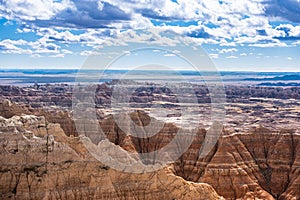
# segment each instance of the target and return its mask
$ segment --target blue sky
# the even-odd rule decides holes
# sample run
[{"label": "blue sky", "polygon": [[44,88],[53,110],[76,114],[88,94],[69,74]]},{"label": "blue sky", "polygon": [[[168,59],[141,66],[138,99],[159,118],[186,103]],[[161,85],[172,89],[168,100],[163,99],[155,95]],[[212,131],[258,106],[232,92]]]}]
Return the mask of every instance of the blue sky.
[{"label": "blue sky", "polygon": [[[45,68],[49,69],[56,68],[80,68],[89,55],[106,56],[109,60],[122,53],[120,46],[125,46],[129,43],[152,43],[158,46],[176,46],[183,42],[192,47],[204,49],[219,70],[264,71],[300,71],[300,0],[294,0],[199,0],[106,0],[102,1],[97,0],[0,0],[0,68]],[[171,53],[161,54],[154,52],[151,56],[148,51],[147,56],[152,59],[162,60],[166,57],[172,57]],[[139,63],[145,56],[132,57],[131,61],[125,62]],[[184,68],[179,60],[173,60],[179,69]],[[168,38],[167,33],[176,34],[177,42],[172,38]],[[114,51],[105,51],[108,46],[115,46]],[[147,30],[148,34],[143,34],[142,30]]]}]

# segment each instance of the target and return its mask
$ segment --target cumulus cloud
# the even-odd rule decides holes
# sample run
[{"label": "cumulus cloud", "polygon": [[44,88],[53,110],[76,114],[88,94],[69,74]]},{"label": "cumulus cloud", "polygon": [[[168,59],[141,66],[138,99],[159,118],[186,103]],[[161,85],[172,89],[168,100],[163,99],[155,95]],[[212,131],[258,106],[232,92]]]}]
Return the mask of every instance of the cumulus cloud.
[{"label": "cumulus cloud", "polygon": [[282,32],[283,33],[279,36],[278,36],[274,38],[285,40],[299,40],[300,38],[300,26],[294,26],[291,24],[282,24],[278,26],[275,29]]},{"label": "cumulus cloud", "polygon": [[14,19],[16,18],[22,20],[29,20],[29,21],[38,19],[41,20],[48,20],[50,19],[58,13],[70,6],[70,2],[66,0],[63,0],[59,2],[58,1],[38,0],[33,1],[29,0],[0,0],[1,5],[0,10],[2,15],[8,19]]},{"label": "cumulus cloud", "polygon": [[9,54],[30,54],[33,52],[29,49],[24,49],[18,46],[22,46],[27,44],[28,43],[24,40],[13,40],[7,39],[5,40],[0,41],[0,50],[2,53]]},{"label": "cumulus cloud", "polygon": [[[298,1],[292,0],[242,0],[238,1],[234,0],[211,1],[197,0],[192,1],[188,0],[126,0],[50,0],[0,0],[0,15],[8,20],[17,21],[19,26],[17,32],[22,33],[32,32],[41,38],[34,42],[20,41],[16,42],[8,41],[1,43],[1,52],[27,52],[35,55],[48,54],[59,56],[73,53],[62,45],[78,44],[95,49],[104,45],[126,45],[126,42],[136,42],[140,41],[157,44],[177,46],[180,42],[193,43],[195,47],[203,44],[216,44],[223,47],[217,54],[211,56],[217,58],[219,54],[234,53],[238,52],[236,46],[271,47],[284,47],[290,45],[300,45],[300,27],[287,22],[300,22],[300,5]],[[286,20],[287,23],[275,26],[270,22],[277,19]],[[167,31],[180,35],[180,38],[168,38]],[[81,49],[77,54],[90,55],[90,49]],[[139,33],[140,29],[148,28],[151,34]],[[290,43],[289,40],[297,40]]]},{"label": "cumulus cloud", "polygon": [[0,41],[0,52],[6,54],[30,54],[32,58],[33,57],[38,58],[43,56],[40,54],[49,54],[49,56],[54,57],[62,57],[66,54],[71,54],[72,52],[71,51],[66,49],[62,49],[58,44],[52,43],[45,37],[43,37],[38,40],[34,42],[30,42],[25,40],[19,39],[21,40],[15,40],[7,39]]},{"label": "cumulus cloud", "polygon": [[229,53],[237,52],[238,50],[235,48],[230,48],[228,49],[223,49],[219,50],[219,52],[220,54]]},{"label": "cumulus cloud", "polygon": [[131,13],[126,13],[118,7],[114,6],[107,2],[101,2],[94,0],[75,0],[71,1],[67,0],[57,1],[38,0],[34,1],[26,0],[12,0],[8,1],[2,0],[0,2],[5,6],[1,7],[0,6],[2,15],[9,19],[17,19],[36,26],[43,27],[58,27],[81,28],[108,28],[112,24],[124,20],[131,20]]},{"label": "cumulus cloud", "polygon": [[232,59],[237,59],[239,57],[235,56],[229,56],[225,58]]},{"label": "cumulus cloud", "polygon": [[230,41],[230,42],[225,39],[221,39],[220,42],[220,46],[234,47],[237,46],[235,42]]}]

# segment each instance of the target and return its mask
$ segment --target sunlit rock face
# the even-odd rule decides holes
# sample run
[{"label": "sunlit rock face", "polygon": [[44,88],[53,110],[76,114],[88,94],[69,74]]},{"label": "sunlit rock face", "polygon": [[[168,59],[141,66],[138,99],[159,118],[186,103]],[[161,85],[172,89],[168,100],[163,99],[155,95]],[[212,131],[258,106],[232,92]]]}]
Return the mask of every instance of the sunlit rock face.
[{"label": "sunlit rock face", "polygon": [[196,145],[192,146],[189,151],[184,154],[182,158],[175,163],[176,174],[183,177],[187,180],[198,182],[204,182],[212,185],[217,192],[226,198],[232,198],[253,199],[254,197],[264,199],[288,199],[299,198],[300,193],[299,188],[300,184],[299,179],[300,175],[299,166],[299,149],[300,135],[296,134],[291,130],[276,132],[272,132],[267,129],[259,128],[250,133],[238,134],[221,137],[216,148],[212,150],[211,155],[201,159],[197,158],[198,154],[194,153],[198,149]]},{"label": "sunlit rock face", "polygon": [[[98,161],[94,159],[80,142],[79,138],[66,136],[60,125],[47,122],[44,117],[40,116],[28,115],[23,115],[8,118],[0,117],[0,182],[0,193],[1,199],[163,199],[222,199],[209,184],[201,183],[197,183],[189,182],[174,174],[171,166],[166,167],[155,172],[138,174],[132,173],[124,173],[114,170]],[[115,145],[115,148],[122,148]]]},{"label": "sunlit rock face", "polygon": [[[69,137],[62,125],[67,123],[60,121],[52,123],[46,115],[35,116],[36,110],[5,101],[1,104],[0,131],[0,191],[2,199],[86,199],[90,198],[95,199],[203,199],[300,199],[300,134],[294,130],[280,130],[276,131],[261,127],[254,128],[248,132],[240,133],[229,133],[225,129],[218,142],[205,158],[199,158],[199,152],[207,132],[204,128],[195,130],[195,136],[191,145],[187,151],[174,162],[155,172],[134,174],[117,171],[93,158],[78,137]],[[162,129],[155,135],[148,138],[139,138],[126,134],[115,122],[113,116],[109,116],[98,122],[107,138],[99,141],[100,146],[109,144],[126,152],[135,154],[141,161],[141,166],[146,166],[155,161],[155,157],[142,157],[143,153],[152,152],[166,146],[175,136],[180,128],[170,123],[165,123]],[[141,110],[130,114],[131,119],[138,125],[142,127],[154,120]],[[64,112],[60,115],[68,118],[69,114]]]},{"label": "sunlit rock face", "polygon": [[[205,183],[212,185],[217,192],[225,198],[234,199],[240,198],[245,199],[251,199],[255,198],[266,199],[290,199],[300,197],[300,184],[299,180],[300,174],[299,148],[300,142],[300,135],[293,130],[284,130],[272,131],[266,128],[260,127],[253,129],[247,133],[231,134],[225,131],[214,148],[210,152],[205,158],[199,158],[199,153],[206,134],[206,130],[202,129],[197,130],[196,136],[188,151],[183,154],[174,164],[174,170],[175,174],[182,177],[186,180],[194,182]],[[145,152],[152,152],[160,149],[169,143],[174,137],[178,130],[176,126],[166,123],[161,131],[154,136],[145,139],[128,136],[121,130],[117,126],[112,116],[102,121],[102,126],[110,141],[130,151]],[[138,124],[143,125],[149,123],[149,117],[142,112],[136,112],[131,114],[131,118]],[[149,160],[154,160],[154,157]]]},{"label": "sunlit rock face", "polygon": [[12,117],[16,115],[27,114],[33,114],[39,116],[44,116],[48,122],[52,123],[56,123],[60,124],[61,128],[62,128],[66,135],[71,136],[69,135],[78,136],[74,122],[70,113],[71,112],[69,112],[65,110],[61,110],[57,109],[57,110],[46,111],[41,108],[33,108],[29,105],[20,104],[14,103],[8,100],[4,100],[0,102],[0,116],[2,116],[6,118],[8,118]]},{"label": "sunlit rock face", "polygon": [[[253,129],[249,132],[234,134],[224,131],[217,144],[205,158],[199,158],[199,152],[207,132],[203,129],[198,130],[193,142],[190,147],[173,165],[175,174],[189,181],[201,183],[208,183],[222,196],[229,199],[294,199],[300,198],[300,166],[299,155],[300,135],[294,130],[284,130],[272,131],[266,128],[259,127]],[[120,130],[111,117],[102,121],[102,125],[110,141],[130,151],[145,152],[149,152],[157,150],[168,144],[174,137],[178,130],[178,128],[172,124],[165,124],[164,128],[156,135],[147,139],[126,136],[126,134]],[[131,113],[131,118],[139,124],[147,124],[149,120],[148,116],[141,112]],[[154,161],[154,158],[149,159]]]}]

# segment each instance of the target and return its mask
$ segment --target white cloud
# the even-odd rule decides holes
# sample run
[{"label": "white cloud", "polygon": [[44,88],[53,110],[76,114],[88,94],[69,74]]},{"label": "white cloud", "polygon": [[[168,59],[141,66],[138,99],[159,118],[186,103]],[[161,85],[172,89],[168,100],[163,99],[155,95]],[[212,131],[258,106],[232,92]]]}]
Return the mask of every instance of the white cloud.
[{"label": "white cloud", "polygon": [[291,24],[281,24],[275,28],[275,30],[280,31],[281,31],[282,34],[276,37],[289,38],[300,38],[300,26],[294,26]]},{"label": "white cloud", "polygon": [[32,54],[32,51],[29,49],[28,48],[24,49],[20,47],[18,47],[18,45],[22,46],[27,45],[27,42],[24,40],[14,40],[7,39],[0,41],[0,50],[2,53],[9,54]]},{"label": "white cloud", "polygon": [[96,51],[93,51],[85,50],[81,52],[80,55],[83,56],[91,56],[94,55],[92,56],[101,55],[101,53]]},{"label": "white cloud", "polygon": [[173,54],[165,54],[162,56],[169,57],[173,57],[177,55]]},{"label": "white cloud", "polygon": [[39,58],[43,57],[39,54],[33,54],[31,55],[30,56],[30,57],[35,58]]},{"label": "white cloud", "polygon": [[292,28],[289,33],[290,36],[300,37],[300,26],[296,26]]},{"label": "white cloud", "polygon": [[39,54],[49,54],[50,57],[62,57],[66,54],[72,54],[73,52],[69,50],[65,49],[63,49],[58,45],[54,43],[51,42],[48,38],[49,37],[43,37],[38,40],[34,42],[29,42],[22,39],[18,40],[5,39],[5,40],[0,41],[0,52],[7,54],[32,54],[31,57],[37,58],[42,56]]},{"label": "white cloud", "polygon": [[66,31],[59,32],[52,29],[53,30],[49,29],[48,28],[49,33],[46,33],[46,34],[50,40],[57,41],[64,43],[73,43],[80,42],[80,38],[81,39],[79,35],[75,35],[73,34],[69,31],[68,30]]},{"label": "white cloud", "polygon": [[268,36],[263,36],[257,35],[252,37],[244,36],[241,37],[235,38],[235,42],[239,44],[252,43],[256,43],[260,41],[265,41],[273,39]]},{"label": "white cloud", "polygon": [[219,50],[219,52],[220,54],[229,53],[237,52],[238,50],[235,48],[230,48],[228,49],[223,49]]},{"label": "white cloud", "polygon": [[17,28],[17,32],[20,33],[26,33],[33,32],[33,30],[29,28],[24,27],[24,28],[19,29],[21,28]]},{"label": "white cloud", "polygon": [[273,42],[268,43],[263,43],[249,44],[249,46],[256,47],[263,47],[261,48],[268,47],[285,47],[289,46],[285,43],[281,42]]},{"label": "white cloud", "polygon": [[36,42],[32,43],[31,44],[32,47],[35,51],[35,53],[49,53],[56,54],[60,53],[60,48],[62,48],[58,45],[54,43],[51,43],[46,40],[43,38],[42,38]]},{"label": "white cloud", "polygon": [[[203,44],[215,44],[227,48],[221,49],[218,53],[222,54],[237,52],[237,48],[229,48],[238,46],[265,47],[284,47],[291,43],[284,39],[291,39],[295,40],[300,38],[300,26],[292,25],[288,21],[276,27],[271,25],[270,21],[277,17],[294,21],[300,21],[299,7],[291,0],[285,1],[257,0],[253,1],[249,0],[238,1],[234,0],[211,1],[197,0],[193,1],[187,0],[179,0],[175,2],[168,0],[132,0],[128,1],[118,0],[83,0],[79,1],[71,0],[38,0],[34,1],[28,0],[13,0],[7,1],[1,0],[0,15],[9,20],[16,21],[20,26],[16,31],[20,33],[33,32],[42,38],[32,42],[17,40],[7,41],[0,47],[2,52],[15,53],[63,55],[74,53],[82,55],[88,55],[92,52],[80,50],[75,52],[65,49],[65,45],[73,44],[91,47],[96,49],[105,45],[125,45],[129,42],[141,42],[174,46],[180,43],[193,44],[194,49]],[[179,35],[176,40],[165,35],[168,31]],[[149,28],[149,34],[139,33],[141,29]],[[292,43],[292,45],[300,45],[300,40]],[[13,22],[8,21],[7,26]],[[277,7],[282,5],[282,10]],[[156,23],[152,23],[155,19]]]},{"label": "white cloud", "polygon": [[229,56],[225,58],[232,59],[237,59],[239,57],[235,56]]},{"label": "white cloud", "polygon": [[220,44],[220,46],[224,46],[233,47],[237,46],[235,42],[228,42],[227,40],[223,39],[221,39]]},{"label": "white cloud", "polygon": [[56,14],[68,7],[72,6],[71,5],[70,1],[66,0],[62,0],[61,2],[56,1],[40,0],[11,0],[7,1],[2,1],[4,8],[0,8],[5,17],[9,19],[13,19],[16,18],[24,20],[48,20]]}]

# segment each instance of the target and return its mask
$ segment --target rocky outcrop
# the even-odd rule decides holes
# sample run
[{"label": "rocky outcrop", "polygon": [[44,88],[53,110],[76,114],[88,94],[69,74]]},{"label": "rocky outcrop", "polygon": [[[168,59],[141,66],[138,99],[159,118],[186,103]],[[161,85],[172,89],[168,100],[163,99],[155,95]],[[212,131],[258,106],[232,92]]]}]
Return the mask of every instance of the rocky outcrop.
[{"label": "rocky outcrop", "polygon": [[195,182],[204,182],[212,185],[217,192],[226,198],[235,199],[266,199],[300,199],[300,183],[299,179],[300,175],[299,147],[300,143],[300,135],[293,130],[283,130],[279,132],[273,132],[267,129],[261,127],[256,129],[252,133],[234,134],[221,137],[216,148],[212,150],[211,154],[204,158],[199,159],[197,151],[199,149],[194,143],[190,148],[175,164],[176,174],[183,177],[187,180]]},{"label": "rocky outcrop", "polygon": [[[174,163],[174,173],[179,176],[189,181],[201,183],[207,183],[213,186],[216,191],[225,198],[232,199],[300,199],[300,164],[299,155],[300,135],[293,130],[281,130],[276,132],[262,127],[254,128],[250,133],[231,134],[225,131],[216,145],[207,156],[203,158],[199,158],[199,151],[206,135],[206,130],[199,129],[190,148]],[[139,138],[126,135],[117,125],[112,117],[109,117],[102,121],[101,125],[109,140],[129,151],[135,151],[139,153],[152,152],[160,149],[167,145],[173,139],[179,129],[172,124],[166,123],[158,134],[148,138]],[[131,114],[132,120],[142,127],[149,123],[150,119],[144,112],[136,112]],[[153,156],[152,158],[140,158],[144,162],[156,160]]]},{"label": "rocky outcrop", "polygon": [[71,113],[66,110],[52,110],[46,111],[42,109],[38,108],[33,108],[29,106],[26,106],[22,104],[13,103],[7,99],[0,102],[0,116],[2,116],[6,118],[8,118],[12,117],[16,115],[26,114],[30,114],[38,116],[44,116],[48,122],[52,123],[56,123],[60,124],[61,127],[67,136],[73,135],[74,136],[78,136],[74,122],[70,114]]},{"label": "rocky outcrop", "polygon": [[7,119],[0,116],[0,195],[1,199],[163,199],[222,199],[209,184],[189,182],[173,174],[171,166],[152,173],[135,174],[118,172],[103,164],[91,157],[79,140],[78,138],[67,137],[58,124],[47,123],[44,117],[38,117],[31,115],[23,115],[14,117]]},{"label": "rocky outcrop", "polygon": [[15,115],[27,114],[31,114],[32,112],[32,110],[30,110],[30,106],[19,105],[12,102],[6,99],[0,102],[0,116],[7,118],[13,117]]},{"label": "rocky outcrop", "polygon": [[[31,108],[15,107],[7,100],[2,107],[5,111],[0,113],[6,116],[0,118],[0,190],[2,199],[15,198],[24,199],[86,199],[90,198],[101,199],[162,199],[217,199],[223,197],[227,199],[300,199],[300,134],[295,130],[284,129],[276,131],[261,127],[255,128],[248,132],[240,133],[231,133],[224,131],[217,144],[205,158],[199,158],[199,151],[207,133],[205,129],[195,130],[196,136],[188,150],[177,160],[164,168],[152,173],[135,174],[119,172],[100,162],[95,160],[89,153],[78,137],[68,137],[59,124],[54,124],[46,120],[44,116],[24,115],[28,112],[34,113]],[[142,164],[146,166],[155,160],[155,157],[142,157],[144,153],[156,151],[166,146],[175,136],[180,128],[170,123],[165,123],[160,131],[153,136],[142,138],[135,137],[125,133],[114,120],[112,115],[99,122],[101,127],[114,148],[121,148],[129,152],[137,153]],[[155,120],[142,111],[130,113],[131,118],[138,126],[143,127]],[[106,145],[108,140],[102,140],[99,145]],[[62,113],[61,116],[68,119],[69,115]],[[65,122],[53,121],[64,124]]]},{"label": "rocky outcrop", "polygon": [[72,103],[72,96],[71,92],[72,90],[70,86],[64,84],[52,85],[47,84],[42,86],[38,85],[26,87],[9,86],[0,86],[0,99],[8,99],[14,102],[24,103],[25,104],[35,108],[40,108],[46,106],[54,106],[67,107],[71,107]]},{"label": "rocky outcrop", "polygon": [[67,136],[72,136],[70,135],[77,136],[78,136],[78,134],[76,130],[75,124],[70,113],[71,112],[69,112],[65,110],[59,110],[45,111],[41,109],[36,109],[34,113],[36,115],[40,116],[44,116],[48,122],[52,123],[56,123],[60,124],[61,127]]},{"label": "rocky outcrop", "polygon": [[[111,142],[115,144],[120,146],[126,150],[130,150],[131,152],[144,153],[155,151],[160,149],[168,144],[173,139],[177,132],[179,128],[172,124],[168,123],[162,125],[158,133],[153,136],[145,137],[148,131],[144,130],[141,134],[140,132],[140,137],[131,136],[126,134],[118,125],[115,121],[114,116],[109,116],[100,122],[100,125],[106,136]],[[150,120],[156,120],[153,118],[151,119],[145,112],[141,111],[137,111],[130,114],[131,119],[137,125],[141,127],[149,125]],[[156,160],[153,158],[141,158],[144,162]],[[123,122],[127,120],[125,120],[119,120]]]}]

